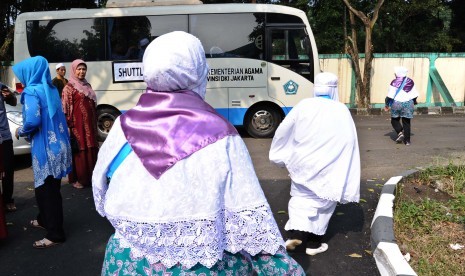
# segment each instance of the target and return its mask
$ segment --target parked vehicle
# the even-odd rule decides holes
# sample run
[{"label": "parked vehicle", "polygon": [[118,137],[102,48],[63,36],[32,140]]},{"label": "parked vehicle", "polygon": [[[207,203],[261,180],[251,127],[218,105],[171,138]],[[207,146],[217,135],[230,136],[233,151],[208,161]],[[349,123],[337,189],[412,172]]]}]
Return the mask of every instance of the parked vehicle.
[{"label": "parked vehicle", "polygon": [[5,103],[6,110],[9,126],[13,140],[13,145],[14,155],[30,154],[31,150],[31,146],[29,142],[28,142],[22,137],[19,138],[19,140],[15,138],[15,132],[18,127],[22,126],[23,121],[22,114],[22,106],[19,100],[19,95],[17,103],[18,102],[16,106],[12,106]]},{"label": "parked vehicle", "polygon": [[88,67],[87,79],[97,94],[98,138],[103,141],[118,116],[136,105],[146,86],[143,80],[141,57],[143,50],[141,45],[171,31],[186,31],[199,38],[203,44],[209,67],[206,101],[235,126],[243,126],[250,135],[258,138],[271,137],[286,114],[301,100],[312,96],[314,75],[320,71],[317,47],[306,14],[301,10],[280,5],[264,4],[204,4],[197,0],[174,1],[185,2],[189,5],[169,5],[167,1],[147,1],[111,0],[104,9],[74,9],[62,11],[46,11],[22,13],[16,18],[14,41],[14,61],[20,61],[32,56],[41,55],[49,61],[52,71],[58,62],[68,66],[77,57],[84,59]]}]

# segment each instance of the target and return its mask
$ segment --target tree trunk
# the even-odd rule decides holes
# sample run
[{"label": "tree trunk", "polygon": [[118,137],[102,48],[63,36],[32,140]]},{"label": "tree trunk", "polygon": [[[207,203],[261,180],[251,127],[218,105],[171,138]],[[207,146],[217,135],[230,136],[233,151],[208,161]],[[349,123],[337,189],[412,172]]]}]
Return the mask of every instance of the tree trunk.
[{"label": "tree trunk", "polygon": [[371,87],[371,79],[372,65],[373,55],[372,34],[372,30],[370,27],[366,27],[365,30],[366,34],[365,47],[365,54],[364,71],[363,78],[364,88],[363,86],[364,91],[360,93],[362,98],[361,102],[363,107],[368,107],[371,103],[370,89]]},{"label": "tree trunk", "polygon": [[355,72],[356,84],[355,82],[356,88],[356,103],[357,107],[363,107],[364,105],[363,98],[364,100],[363,91],[366,91],[362,77],[360,62],[359,51],[357,44],[357,37],[355,17],[354,13],[349,11],[349,17],[351,28],[351,35],[346,39],[349,43],[348,42],[347,52],[351,58],[352,66]]},{"label": "tree trunk", "polygon": [[[369,13],[373,13],[372,18],[371,18],[362,12],[355,9],[350,5],[349,0],[343,0],[346,6],[349,10],[349,16],[351,28],[351,35],[347,39],[349,42],[347,52],[349,53],[356,76],[356,103],[358,108],[368,108],[371,103],[370,91],[371,85],[371,77],[373,54],[374,48],[372,44],[372,33],[373,27],[378,17],[379,11],[385,0],[378,0],[375,9]],[[355,20],[356,15],[362,22],[364,26],[366,36],[365,41],[365,50],[364,48],[365,56],[363,77],[360,66],[360,60],[359,51],[357,45],[357,34]]]}]

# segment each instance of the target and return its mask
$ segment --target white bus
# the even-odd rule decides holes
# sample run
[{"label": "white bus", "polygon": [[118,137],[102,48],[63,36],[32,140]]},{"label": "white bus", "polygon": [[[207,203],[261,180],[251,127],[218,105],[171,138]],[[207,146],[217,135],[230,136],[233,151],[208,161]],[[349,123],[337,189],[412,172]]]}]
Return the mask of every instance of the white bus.
[{"label": "white bus", "polygon": [[104,140],[117,116],[136,105],[140,95],[145,90],[140,59],[142,49],[138,44],[141,40],[150,41],[165,33],[173,31],[186,31],[199,38],[203,44],[210,69],[208,79],[206,101],[235,126],[243,126],[250,135],[257,138],[271,137],[279,124],[292,107],[303,98],[312,97],[314,75],[320,71],[316,44],[306,14],[301,10],[284,6],[264,4],[201,4],[167,5],[136,7],[119,6],[100,9],[74,9],[62,11],[33,12],[20,14],[16,19],[14,45],[14,61],[18,62],[31,56],[42,55],[49,61],[53,77],[56,63],[64,62],[68,69],[70,64],[76,58],[84,59],[88,66],[87,79],[96,91],[98,100],[98,119],[99,139]]}]

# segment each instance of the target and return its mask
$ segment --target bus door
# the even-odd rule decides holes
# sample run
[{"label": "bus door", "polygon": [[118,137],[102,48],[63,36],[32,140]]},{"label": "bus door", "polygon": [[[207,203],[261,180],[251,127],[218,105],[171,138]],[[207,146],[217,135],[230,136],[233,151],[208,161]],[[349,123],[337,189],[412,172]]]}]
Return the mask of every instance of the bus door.
[{"label": "bus door", "polygon": [[[299,100],[312,96],[313,67],[310,40],[304,24],[287,24],[286,25],[266,27],[266,58],[269,63],[268,72],[268,90],[269,96],[281,102],[287,107],[293,107]],[[289,109],[284,111],[288,113]]]}]

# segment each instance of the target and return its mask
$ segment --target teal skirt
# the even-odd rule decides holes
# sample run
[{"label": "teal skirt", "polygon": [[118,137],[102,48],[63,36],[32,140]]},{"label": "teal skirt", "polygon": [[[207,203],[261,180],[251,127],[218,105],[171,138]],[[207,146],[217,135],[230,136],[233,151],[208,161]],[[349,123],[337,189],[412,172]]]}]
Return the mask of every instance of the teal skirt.
[{"label": "teal skirt", "polygon": [[244,255],[240,253],[232,254],[225,251],[223,255],[223,259],[219,261],[212,267],[208,268],[200,264],[198,264],[189,269],[187,269],[179,265],[167,268],[161,263],[150,265],[145,258],[133,258],[129,248],[120,248],[119,241],[112,236],[107,244],[104,261],[102,269],[102,275],[188,275],[190,276],[201,275],[205,276],[210,275],[274,275],[278,276],[287,275],[305,275],[302,267],[283,250],[273,255],[267,254],[257,254],[256,256]]}]

